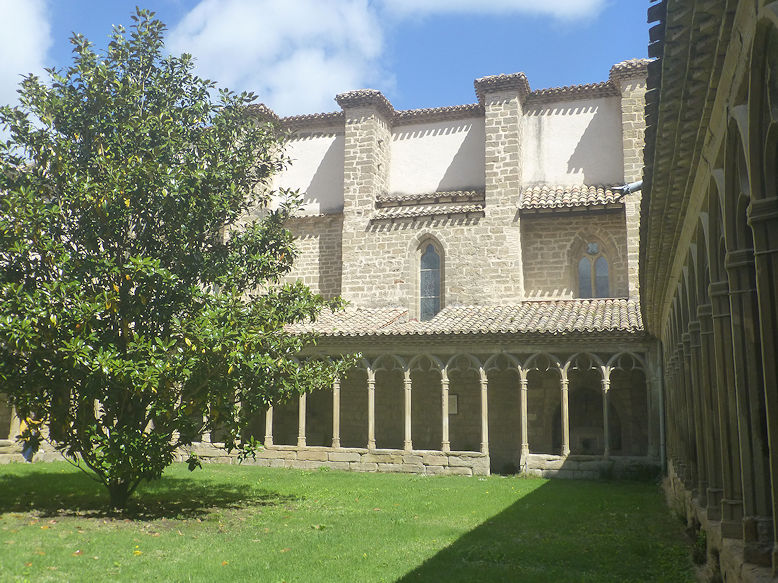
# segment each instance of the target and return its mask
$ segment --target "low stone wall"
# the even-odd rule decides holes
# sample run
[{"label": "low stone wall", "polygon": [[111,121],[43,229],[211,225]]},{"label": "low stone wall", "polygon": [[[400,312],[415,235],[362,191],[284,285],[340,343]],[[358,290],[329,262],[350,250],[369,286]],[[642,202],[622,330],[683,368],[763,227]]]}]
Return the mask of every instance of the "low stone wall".
[{"label": "low stone wall", "polygon": [[660,472],[660,461],[647,457],[614,456],[607,459],[597,456],[572,455],[565,457],[557,455],[541,454],[529,454],[522,472],[526,475],[547,478],[552,477],[574,479],[600,479],[604,478],[643,479],[658,476]]},{"label": "low stone wall", "polygon": [[[450,452],[419,450],[408,451],[392,449],[341,448],[319,447],[303,447],[283,445],[267,446],[256,453],[256,459],[250,459],[242,463],[253,465],[306,469],[328,468],[364,472],[391,472],[433,475],[489,475],[489,456],[483,453],[462,451]],[[227,453],[216,445],[201,443],[187,450],[197,454],[205,463],[238,463],[236,455]],[[186,459],[186,453],[181,453],[180,460]]]},{"label": "low stone wall", "polygon": [[698,530],[705,531],[706,551],[706,563],[698,568],[699,580],[710,581],[723,581],[737,583],[775,583],[776,579],[768,567],[761,567],[744,561],[744,545],[741,539],[722,536],[721,521],[709,519],[706,509],[700,507],[697,500],[686,487],[673,466],[672,461],[668,460],[667,476],[663,479],[662,485],[668,505],[678,517],[686,522],[687,532],[692,540],[696,539]]}]

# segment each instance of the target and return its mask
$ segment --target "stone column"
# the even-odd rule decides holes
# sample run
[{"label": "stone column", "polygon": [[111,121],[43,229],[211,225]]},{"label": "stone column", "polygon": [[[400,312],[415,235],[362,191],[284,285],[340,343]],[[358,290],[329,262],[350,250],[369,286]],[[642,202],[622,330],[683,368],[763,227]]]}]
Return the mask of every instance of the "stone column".
[{"label": "stone column", "polygon": [[709,520],[716,521],[721,520],[721,500],[723,496],[720,439],[717,381],[713,373],[714,361],[714,347],[712,310],[712,304],[700,304],[697,311],[700,324],[700,384],[703,389],[703,409],[704,429],[706,437],[708,459],[707,463],[708,473],[707,478],[708,484],[706,513]]},{"label": "stone column", "polygon": [[734,388],[734,373],[732,363],[732,335],[729,300],[729,285],[727,280],[709,283],[709,293],[713,306],[712,320],[713,324],[715,363],[715,375],[717,380],[719,411],[719,424],[721,428],[722,474],[723,497],[721,503],[721,525],[722,537],[742,539],[742,483],[740,477],[740,452],[738,432],[737,403]]},{"label": "stone column", "polygon": [[708,472],[707,465],[707,444],[705,439],[702,389],[700,382],[701,335],[700,324],[696,319],[689,322],[690,378],[690,385],[694,410],[695,438],[695,447],[697,455],[697,497],[699,505],[703,508],[707,507],[707,493],[708,483],[707,476]]},{"label": "stone column", "polygon": [[730,288],[729,293],[730,299],[735,387],[737,397],[743,491],[743,539],[745,544],[744,557],[746,561],[764,565],[771,561],[771,550],[767,552],[767,545],[772,546],[772,507],[767,436],[761,429],[766,426],[765,396],[762,369],[754,261],[753,249],[727,251],[725,262]]},{"label": "stone column", "polygon": [[753,233],[757,297],[758,305],[765,400],[767,433],[770,446],[770,471],[772,491],[773,563],[774,572],[778,572],[778,531],[778,305],[775,295],[778,288],[778,196],[769,198],[752,198],[748,211],[748,221]]},{"label": "stone column", "polygon": [[11,406],[10,417],[10,422],[8,439],[15,442],[20,432],[21,421],[17,413],[15,406]]},{"label": "stone column", "polygon": [[607,459],[610,457],[610,437],[609,426],[608,403],[608,396],[610,388],[610,367],[605,367],[603,371],[602,386],[603,427],[604,451],[604,458]]},{"label": "stone column", "polygon": [[524,296],[523,274],[520,237],[520,218],[517,213],[522,179],[522,135],[523,103],[529,92],[529,85],[523,73],[478,78],[474,83],[477,96],[484,109],[485,214],[480,223],[481,229],[487,229],[490,235],[490,246],[475,251],[479,253],[479,261],[471,263],[478,282],[473,292],[483,299],[494,298],[490,301],[514,302],[521,301]]},{"label": "stone column", "polygon": [[566,369],[561,369],[561,418],[562,440],[562,446],[561,455],[565,457],[570,454],[569,423],[569,383]]},{"label": "stone column", "polygon": [[265,447],[273,445],[273,406],[269,406],[266,411],[265,420],[265,432],[264,443]]},{"label": "stone column", "polygon": [[486,371],[482,368],[480,368],[480,384],[481,406],[481,452],[485,454],[489,454],[488,435],[488,380]]},{"label": "stone column", "polygon": [[375,374],[373,370],[368,370],[368,439],[367,449],[376,449],[375,428]]},{"label": "stone column", "polygon": [[412,418],[411,414],[412,398],[412,382],[410,370],[406,370],[404,373],[404,442],[403,446],[405,451],[410,451],[413,449],[412,442]]},{"label": "stone column", "polygon": [[521,447],[520,466],[523,471],[527,468],[529,452],[528,435],[528,415],[527,406],[528,384],[528,371],[523,368],[519,368],[520,388],[520,406],[521,428]]},{"label": "stone column", "polygon": [[340,379],[336,378],[333,382],[333,400],[332,404],[333,406],[332,429],[333,433],[332,440],[332,447],[337,448],[341,447],[340,438]]},{"label": "stone column", "polygon": [[306,447],[306,420],[307,398],[307,394],[304,393],[299,396],[298,405],[298,428],[297,447]]},{"label": "stone column", "polygon": [[697,459],[695,411],[691,375],[691,338],[689,332],[683,332],[679,346],[682,379],[681,384],[684,396],[687,428],[686,435],[686,453],[687,471],[685,475],[685,483],[688,491],[697,492],[697,484],[698,468]]},{"label": "stone column", "polygon": [[444,368],[441,372],[441,400],[442,408],[441,412],[442,416],[442,436],[441,451],[446,452],[450,452],[449,419],[449,381],[446,370]]},{"label": "stone column", "polygon": [[657,445],[657,436],[660,417],[663,413],[660,409],[657,399],[659,393],[658,384],[658,379],[654,373],[653,354],[646,353],[644,356],[646,367],[644,371],[644,378],[646,395],[648,407],[647,411],[648,415],[647,420],[647,455],[651,458],[657,458],[659,453],[659,449]]},{"label": "stone column", "polygon": [[201,435],[201,442],[204,443],[211,443],[211,432],[206,429],[205,430],[205,425],[208,421],[208,416],[207,414],[203,416],[203,423],[204,427],[203,431]]}]

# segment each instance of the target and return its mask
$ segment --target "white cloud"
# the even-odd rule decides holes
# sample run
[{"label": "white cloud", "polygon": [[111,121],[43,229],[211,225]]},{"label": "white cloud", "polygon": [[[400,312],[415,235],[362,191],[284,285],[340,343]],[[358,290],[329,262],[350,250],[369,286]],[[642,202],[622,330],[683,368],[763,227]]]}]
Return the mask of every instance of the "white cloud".
[{"label": "white cloud", "polygon": [[379,61],[383,46],[383,33],[376,13],[366,0],[202,0],[171,31],[167,40],[168,49],[175,54],[187,52],[196,56],[198,73],[234,90],[249,90],[259,94],[259,99],[281,115],[338,110],[333,98],[339,92],[373,85],[385,90],[392,85],[391,77],[380,70]]},{"label": "white cloud", "polygon": [[384,6],[387,11],[397,17],[421,17],[430,15],[447,13],[496,15],[503,14],[522,14],[544,16],[549,16],[562,21],[568,21],[584,18],[595,17],[605,6],[608,0],[382,0]]},{"label": "white cloud", "polygon": [[42,74],[46,54],[51,44],[50,29],[45,0],[0,0],[0,53],[0,104],[12,104],[17,102],[17,89],[23,75],[30,73]]}]

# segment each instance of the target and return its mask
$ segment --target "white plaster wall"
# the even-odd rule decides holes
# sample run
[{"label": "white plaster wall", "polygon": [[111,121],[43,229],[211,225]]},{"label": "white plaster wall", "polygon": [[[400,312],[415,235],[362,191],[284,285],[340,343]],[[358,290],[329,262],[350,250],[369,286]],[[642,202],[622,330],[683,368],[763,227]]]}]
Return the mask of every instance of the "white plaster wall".
[{"label": "white plaster wall", "polygon": [[522,158],[523,162],[523,183],[528,184],[556,184],[563,185],[586,184],[614,184],[623,182],[623,163],[621,107],[620,97],[600,98],[544,104],[527,109],[523,118]]},{"label": "white plaster wall", "polygon": [[306,214],[318,214],[343,211],[344,168],[344,135],[340,133],[315,133],[295,136],[286,143],[285,152],[292,162],[274,181],[274,188],[284,188],[299,189],[304,195],[305,206],[302,211]]},{"label": "white plaster wall", "polygon": [[393,129],[391,149],[391,164],[389,172],[389,193],[416,194],[484,187],[484,121],[481,117],[465,119],[399,126]]}]

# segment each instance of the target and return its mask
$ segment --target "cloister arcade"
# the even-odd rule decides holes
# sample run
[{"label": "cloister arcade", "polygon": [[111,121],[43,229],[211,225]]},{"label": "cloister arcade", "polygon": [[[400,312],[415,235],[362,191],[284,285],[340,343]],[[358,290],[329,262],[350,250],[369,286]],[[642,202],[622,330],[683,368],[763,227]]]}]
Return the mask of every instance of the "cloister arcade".
[{"label": "cloister arcade", "polygon": [[[463,452],[478,453],[489,472],[559,473],[565,460],[601,461],[616,458],[658,466],[660,450],[657,377],[650,375],[645,353],[626,351],[605,354],[582,352],[561,356],[543,351],[527,355],[500,351],[489,355],[466,352],[443,356],[430,352],[407,355],[389,352],[362,358],[360,366],[334,383],[332,390],[302,395],[297,399],[272,407],[251,426],[251,433],[266,446],[260,457],[285,448],[307,449],[316,448],[400,453],[437,452],[448,454]],[[425,471],[423,462],[415,471]]]}]

